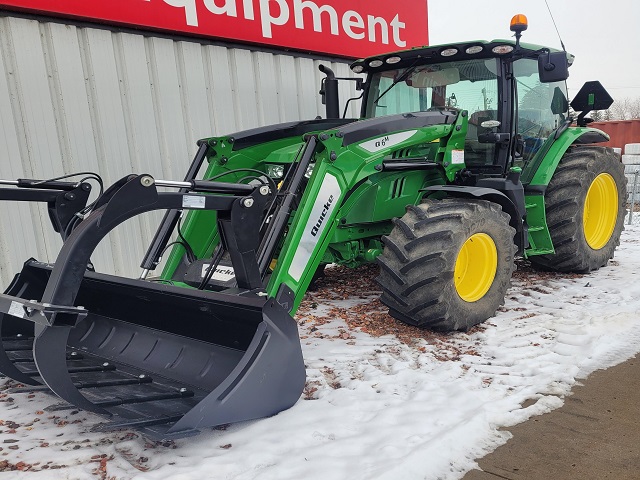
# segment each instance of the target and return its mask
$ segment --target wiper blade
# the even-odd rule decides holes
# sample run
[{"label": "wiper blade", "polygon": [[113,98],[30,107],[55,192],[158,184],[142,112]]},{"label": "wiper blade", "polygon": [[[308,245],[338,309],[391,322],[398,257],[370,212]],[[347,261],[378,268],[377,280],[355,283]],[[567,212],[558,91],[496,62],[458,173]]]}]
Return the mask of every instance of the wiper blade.
[{"label": "wiper blade", "polygon": [[392,84],[386,89],[375,99],[373,103],[377,104],[381,98],[385,95],[396,85],[402,81],[406,80],[410,74],[411,75],[414,72],[418,65],[417,66],[417,59],[416,62],[406,69],[398,78],[394,80]]}]

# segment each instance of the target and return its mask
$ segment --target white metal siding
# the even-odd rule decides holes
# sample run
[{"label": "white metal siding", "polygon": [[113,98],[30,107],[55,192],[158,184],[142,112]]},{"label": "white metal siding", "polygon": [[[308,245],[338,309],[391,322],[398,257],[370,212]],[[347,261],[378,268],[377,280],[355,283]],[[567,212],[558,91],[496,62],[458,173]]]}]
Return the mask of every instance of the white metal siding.
[{"label": "white metal siding", "polygon": [[[80,171],[94,171],[102,176],[107,186],[129,173],[149,173],[157,178],[181,180],[195,152],[197,139],[274,123],[312,118],[325,113],[318,94],[322,74],[318,70],[319,61],[291,56],[89,28],[10,17],[0,18],[0,178],[12,180],[25,177],[45,179]],[[54,261],[62,243],[50,226],[45,206],[13,202],[0,205],[0,279],[5,286],[26,258],[34,257],[44,261]],[[162,214],[156,212],[132,220],[115,230],[99,248],[93,259],[99,270],[133,277]],[[351,76],[346,63],[331,63],[337,76]],[[344,100],[353,91],[351,85],[342,85],[341,94]],[[349,115],[357,116],[355,104]]]}]

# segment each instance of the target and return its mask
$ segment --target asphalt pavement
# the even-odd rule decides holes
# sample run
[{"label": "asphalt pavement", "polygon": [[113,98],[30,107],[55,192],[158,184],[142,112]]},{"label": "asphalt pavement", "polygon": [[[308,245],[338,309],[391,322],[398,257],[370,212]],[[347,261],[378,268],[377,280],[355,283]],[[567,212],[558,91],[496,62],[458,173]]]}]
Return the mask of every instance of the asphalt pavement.
[{"label": "asphalt pavement", "polygon": [[547,414],[534,417],[523,423],[507,429],[514,437],[490,454],[477,461],[482,470],[474,470],[464,476],[462,480],[496,480],[500,479],[517,480],[604,480],[640,480],[640,358],[636,357],[609,369],[596,371],[574,388],[562,407]]}]

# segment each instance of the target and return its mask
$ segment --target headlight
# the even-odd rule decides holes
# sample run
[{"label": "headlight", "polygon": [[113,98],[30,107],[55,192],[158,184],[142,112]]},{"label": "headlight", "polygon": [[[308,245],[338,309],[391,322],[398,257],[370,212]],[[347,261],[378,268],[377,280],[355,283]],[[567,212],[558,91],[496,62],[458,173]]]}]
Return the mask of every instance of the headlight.
[{"label": "headlight", "polygon": [[267,171],[267,175],[271,178],[275,179],[279,179],[283,177],[284,173],[284,166],[282,165],[267,165],[266,169]]},{"label": "headlight", "polygon": [[492,52],[500,55],[510,53],[515,49],[512,45],[499,45],[494,47],[493,46]]},{"label": "headlight", "polygon": [[458,53],[458,49],[456,48],[445,48],[447,49],[443,49],[440,53],[441,56],[445,57],[449,57],[457,54]]}]

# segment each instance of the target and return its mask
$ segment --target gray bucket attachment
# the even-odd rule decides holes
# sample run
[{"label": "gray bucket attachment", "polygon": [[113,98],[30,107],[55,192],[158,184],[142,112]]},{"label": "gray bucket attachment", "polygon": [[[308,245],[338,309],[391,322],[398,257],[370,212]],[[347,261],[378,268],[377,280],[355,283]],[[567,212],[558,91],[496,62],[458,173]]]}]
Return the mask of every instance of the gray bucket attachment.
[{"label": "gray bucket attachment", "polygon": [[264,187],[199,181],[196,188],[204,192],[198,207],[219,211],[219,230],[229,246],[238,287],[220,293],[95,273],[87,269],[92,252],[109,231],[133,216],[149,211],[188,208],[183,196],[195,194],[158,192],[151,177],[144,175],[123,178],[103,194],[92,213],[76,227],[66,240],[54,265],[28,260],[5,293],[0,296],[0,318],[1,324],[0,372],[25,385],[16,391],[50,391],[65,401],[48,410],[80,408],[108,417],[110,421],[96,427],[100,430],[136,428],[152,438],[166,439],[193,435],[203,428],[273,415],[292,406],[299,398],[305,383],[305,371],[296,324],[286,308],[264,293],[256,252],[260,244],[255,228],[274,194]]},{"label": "gray bucket attachment", "polygon": [[[50,389],[68,403],[52,406],[49,410],[80,408],[110,417],[111,422],[98,426],[102,430],[136,428],[151,437],[166,439],[194,434],[202,428],[273,415],[292,406],[299,398],[305,383],[305,372],[296,325],[289,314],[274,299],[238,297],[212,292],[206,292],[88,272],[84,276],[77,298],[87,315],[75,326],[46,326],[28,321],[28,299],[40,299],[53,267],[30,260],[1,300],[2,308],[25,317],[5,315],[2,329],[3,341],[1,355],[9,359],[0,363],[2,373],[22,383],[47,386],[18,389],[24,391]],[[27,293],[22,302],[10,293]]]}]

